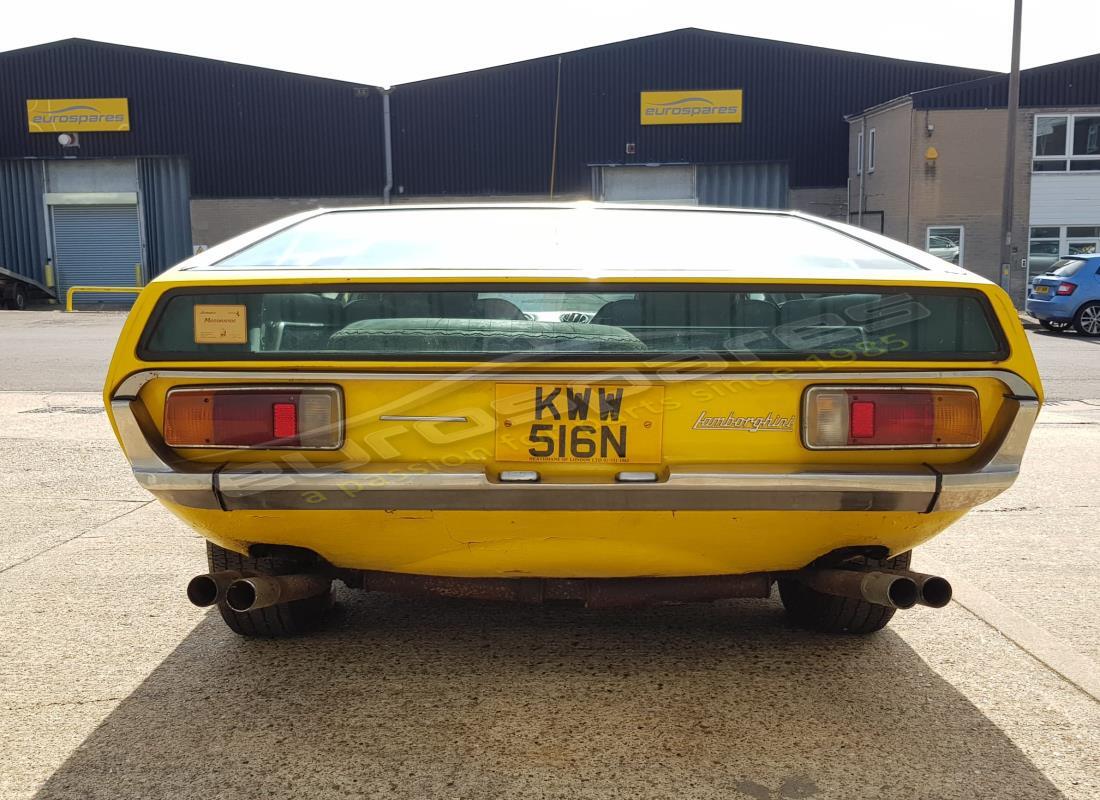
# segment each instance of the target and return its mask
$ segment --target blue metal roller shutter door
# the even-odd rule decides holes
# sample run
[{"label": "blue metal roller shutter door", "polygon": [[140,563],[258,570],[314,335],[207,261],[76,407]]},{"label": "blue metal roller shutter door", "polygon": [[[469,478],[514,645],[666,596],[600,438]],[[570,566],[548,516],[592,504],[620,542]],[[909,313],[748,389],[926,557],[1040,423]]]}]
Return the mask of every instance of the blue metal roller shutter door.
[{"label": "blue metal roller shutter door", "polygon": [[[136,205],[52,206],[54,254],[60,298],[64,298],[69,288],[75,285],[106,286],[135,286],[135,265],[142,262],[139,216]],[[76,303],[81,306],[104,305],[129,307],[134,298],[134,294],[77,294]]]}]

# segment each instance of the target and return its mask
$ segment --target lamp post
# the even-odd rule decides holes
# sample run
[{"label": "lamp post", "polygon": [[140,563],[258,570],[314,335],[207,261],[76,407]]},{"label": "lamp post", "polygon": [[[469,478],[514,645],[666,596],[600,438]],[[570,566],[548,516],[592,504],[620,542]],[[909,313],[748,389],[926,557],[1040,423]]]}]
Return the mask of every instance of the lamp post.
[{"label": "lamp post", "polygon": [[1001,255],[1000,284],[1007,292],[1010,288],[1010,280],[1013,246],[1014,188],[1016,137],[1018,119],[1020,77],[1019,70],[1022,8],[1022,0],[1014,0],[1014,12],[1012,42],[1011,65],[1008,84],[1006,146],[1002,206]]}]

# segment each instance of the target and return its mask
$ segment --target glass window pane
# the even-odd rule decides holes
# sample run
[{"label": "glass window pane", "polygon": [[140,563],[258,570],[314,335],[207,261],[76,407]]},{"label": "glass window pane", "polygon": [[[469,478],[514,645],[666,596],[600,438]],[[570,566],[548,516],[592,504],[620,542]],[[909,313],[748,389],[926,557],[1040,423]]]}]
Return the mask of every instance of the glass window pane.
[{"label": "glass window pane", "polygon": [[1091,255],[1097,253],[1097,242],[1068,242],[1067,254],[1072,255]]},{"label": "glass window pane", "polygon": [[[911,288],[895,292],[839,286],[823,292],[821,285],[793,286],[777,294],[749,286],[703,286],[593,290],[591,285],[566,285],[552,290],[524,291],[514,284],[435,289],[409,283],[400,290],[366,288],[332,297],[322,285],[315,291],[256,290],[217,294],[172,296],[154,317],[141,345],[146,356],[204,360],[286,358],[306,361],[330,359],[485,360],[520,357],[537,360],[569,358],[646,359],[659,355],[725,357],[819,358],[827,360],[918,358],[920,354],[988,359],[1003,348],[986,300],[976,291]],[[217,344],[195,342],[196,304],[242,307],[249,331],[247,343]]]},{"label": "glass window pane", "polygon": [[1060,228],[1056,227],[1031,227],[1030,239],[1058,239],[1060,236]]},{"label": "glass window pane", "polygon": [[[451,209],[332,211],[298,222],[228,257],[207,269],[287,268],[342,269],[358,271],[420,269],[430,270],[469,269],[480,273],[513,275],[523,270],[587,268],[633,274],[648,268],[661,269],[688,264],[693,268],[735,273],[740,269],[768,262],[776,273],[795,269],[834,270],[864,269],[906,271],[923,268],[825,226],[782,215],[628,210],[599,205],[585,210],[549,209],[535,213],[529,209],[457,207]],[[716,240],[737,246],[715,246]]]},{"label": "glass window pane", "polygon": [[1072,226],[1067,228],[1067,236],[1071,238],[1093,238],[1100,237],[1100,226]]},{"label": "glass window pane", "polygon": [[[1089,159],[1075,159],[1070,162],[1070,169],[1073,171],[1100,171],[1100,159],[1091,158]],[[1059,161],[1058,164],[1063,163]]]},{"label": "glass window pane", "polygon": [[1044,156],[1065,155],[1066,151],[1067,117],[1036,117],[1035,156]]},{"label": "glass window pane", "polygon": [[1070,277],[1076,274],[1085,264],[1084,260],[1070,259],[1064,259],[1057,262],[1050,274],[1062,277]]},{"label": "glass window pane", "polygon": [[1036,241],[1034,240],[1030,242],[1029,255],[1033,257],[1047,255],[1058,255],[1060,247],[1058,241]]},{"label": "glass window pane", "polygon": [[1049,160],[1047,161],[1033,161],[1033,171],[1037,172],[1058,171],[1066,171],[1066,160]]},{"label": "glass window pane", "polygon": [[926,251],[933,255],[955,264],[960,264],[962,244],[962,228],[954,226],[946,227],[929,227]]},{"label": "glass window pane", "polygon": [[1074,120],[1073,155],[1100,155],[1100,116],[1076,116]]}]

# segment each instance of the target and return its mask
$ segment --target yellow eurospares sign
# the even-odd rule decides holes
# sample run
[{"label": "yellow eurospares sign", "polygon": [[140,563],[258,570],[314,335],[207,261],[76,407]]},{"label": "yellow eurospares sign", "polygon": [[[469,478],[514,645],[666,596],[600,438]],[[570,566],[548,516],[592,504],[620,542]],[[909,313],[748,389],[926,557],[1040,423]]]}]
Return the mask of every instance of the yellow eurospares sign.
[{"label": "yellow eurospares sign", "polygon": [[641,93],[641,125],[676,124],[713,124],[742,122],[742,89],[725,90],[655,91]]},{"label": "yellow eurospares sign", "polygon": [[87,131],[130,131],[130,119],[127,98],[96,98],[92,99],[30,99],[26,100],[28,129],[32,133],[82,132]]}]

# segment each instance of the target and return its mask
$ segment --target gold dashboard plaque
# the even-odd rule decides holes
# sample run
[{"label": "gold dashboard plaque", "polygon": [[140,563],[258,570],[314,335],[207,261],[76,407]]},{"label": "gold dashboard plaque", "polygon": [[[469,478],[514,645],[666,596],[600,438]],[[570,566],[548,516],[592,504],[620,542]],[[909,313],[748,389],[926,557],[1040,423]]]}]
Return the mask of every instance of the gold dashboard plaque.
[{"label": "gold dashboard plaque", "polygon": [[198,305],[194,306],[194,343],[199,344],[244,344],[248,342],[247,314],[245,305]]}]

